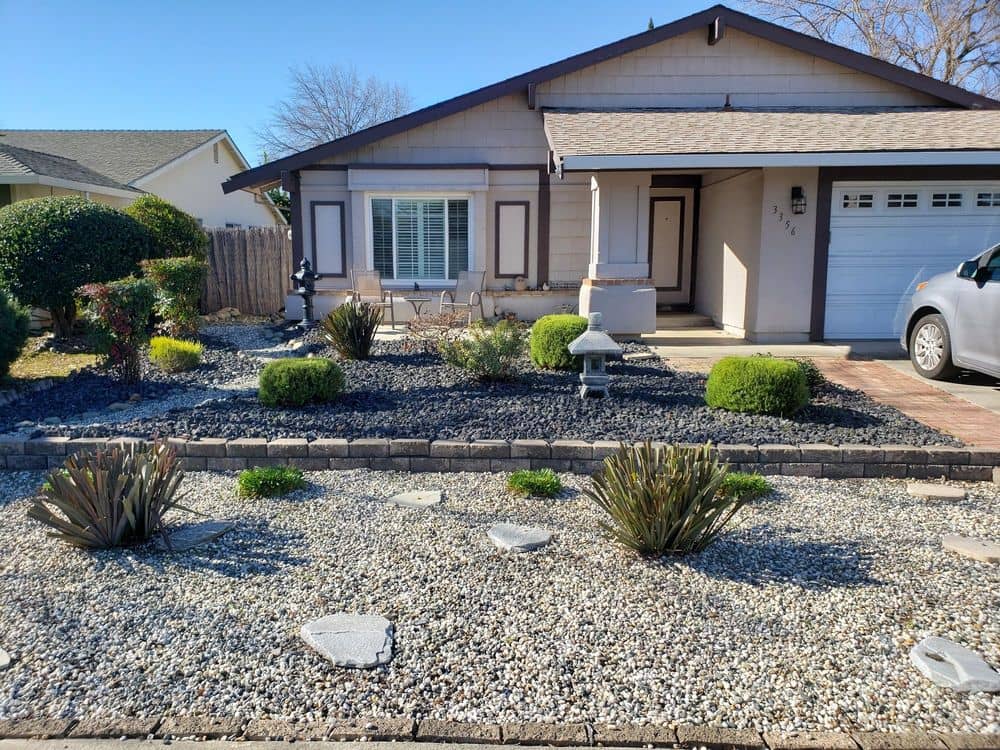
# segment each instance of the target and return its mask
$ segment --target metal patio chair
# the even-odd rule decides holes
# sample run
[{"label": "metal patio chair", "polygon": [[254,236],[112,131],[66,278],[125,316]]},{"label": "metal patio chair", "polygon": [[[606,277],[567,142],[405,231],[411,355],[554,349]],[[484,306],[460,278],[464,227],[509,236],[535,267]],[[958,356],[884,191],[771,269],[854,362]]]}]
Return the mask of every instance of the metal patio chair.
[{"label": "metal patio chair", "polygon": [[469,325],[473,321],[473,310],[478,307],[480,317],[484,317],[482,298],[482,294],[484,283],[485,271],[480,272],[460,271],[454,291],[446,290],[441,293],[439,313],[460,311],[467,312]]},{"label": "metal patio chair", "polygon": [[352,275],[353,288],[351,297],[353,302],[365,302],[388,310],[391,325],[394,329],[396,325],[394,313],[394,303],[392,291],[383,289],[380,272],[376,270],[372,271],[361,271],[353,270]]}]

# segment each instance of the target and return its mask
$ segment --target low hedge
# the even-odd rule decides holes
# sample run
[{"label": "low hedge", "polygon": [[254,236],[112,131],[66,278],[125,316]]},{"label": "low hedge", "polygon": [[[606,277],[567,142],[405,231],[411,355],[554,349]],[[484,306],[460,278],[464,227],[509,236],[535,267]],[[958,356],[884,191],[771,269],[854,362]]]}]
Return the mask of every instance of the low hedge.
[{"label": "low hedge", "polygon": [[344,377],[341,368],[331,360],[323,358],[290,358],[277,360],[266,365],[260,375],[258,396],[261,403],[270,407],[286,406],[299,407],[311,403],[324,403],[334,400],[344,389]]},{"label": "low hedge", "polygon": [[201,343],[159,336],[151,339],[150,343],[149,358],[152,363],[165,372],[179,372],[191,370],[199,366],[203,352]]},{"label": "low hedge", "polygon": [[764,357],[734,357],[723,358],[712,369],[707,380],[705,400],[710,407],[739,412],[780,416],[791,416],[809,402],[809,390],[806,377],[801,366],[793,361]]},{"label": "low hedge", "polygon": [[540,317],[531,328],[529,348],[531,360],[536,366],[547,369],[578,370],[582,368],[582,358],[570,355],[567,346],[587,329],[588,321],[582,316],[571,314],[556,314]]}]

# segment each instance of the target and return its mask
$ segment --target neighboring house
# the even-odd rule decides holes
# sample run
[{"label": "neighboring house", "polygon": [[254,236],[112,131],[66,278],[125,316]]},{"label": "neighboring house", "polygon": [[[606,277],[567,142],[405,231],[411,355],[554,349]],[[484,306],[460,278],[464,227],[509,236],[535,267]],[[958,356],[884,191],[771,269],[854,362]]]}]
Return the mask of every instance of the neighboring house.
[{"label": "neighboring house", "polygon": [[249,165],[225,130],[0,130],[0,206],[23,199],[53,195],[81,194],[93,200],[123,208],[142,193],[153,193],[199,219],[205,227],[244,227],[286,224],[268,197],[246,192],[224,195],[217,189],[218,182],[235,171],[248,169]]},{"label": "neighboring house", "polygon": [[[696,310],[731,332],[764,342],[895,337],[905,301],[916,281],[955,266],[1000,239],[1000,102],[719,5],[679,21],[600,47],[231,177],[222,187],[225,192],[283,184],[292,194],[294,263],[306,255],[323,276],[319,312],[342,300],[352,269],[374,268],[400,290],[445,288],[462,268],[486,270],[489,312],[512,309],[526,318],[578,303],[580,312],[601,311],[612,332],[633,333],[653,330],[657,310]],[[548,291],[510,291],[515,276]],[[288,297],[290,316],[302,309],[296,297]]]}]

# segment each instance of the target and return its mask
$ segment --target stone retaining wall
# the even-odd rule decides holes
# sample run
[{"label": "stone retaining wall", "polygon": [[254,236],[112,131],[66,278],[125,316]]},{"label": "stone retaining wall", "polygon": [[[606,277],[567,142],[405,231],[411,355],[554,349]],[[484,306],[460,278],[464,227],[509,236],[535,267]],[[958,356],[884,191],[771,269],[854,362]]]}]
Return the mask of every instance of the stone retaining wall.
[{"label": "stone retaining wall", "polygon": [[[616,441],[534,440],[496,440],[466,441],[413,439],[322,439],[311,441],[294,438],[269,440],[253,438],[228,440],[211,438],[198,440],[168,439],[183,459],[185,470],[239,470],[254,466],[291,465],[307,470],[367,468],[381,470],[494,472],[544,468],[582,474],[596,472],[603,458],[619,448]],[[977,448],[804,444],[800,445],[717,445],[714,449],[721,458],[740,470],[776,475],[840,478],[941,478],[970,481],[992,481],[1000,464],[1000,450]],[[62,465],[66,456],[78,451],[123,442],[145,443],[137,438],[114,439],[47,437],[25,440],[0,437],[0,470],[38,470]]]},{"label": "stone retaining wall", "polygon": [[393,718],[334,723],[296,724],[274,720],[245,720],[228,717],[197,717],[193,716],[96,720],[42,719],[0,720],[0,739],[122,738],[217,739],[312,741],[402,741],[578,747],[692,747],[726,750],[1000,750],[1000,734],[947,733],[914,731],[899,733],[865,732],[803,732],[789,733],[734,730],[705,726],[680,726],[676,728],[653,726],[617,728],[586,724],[479,724],[433,720]]}]

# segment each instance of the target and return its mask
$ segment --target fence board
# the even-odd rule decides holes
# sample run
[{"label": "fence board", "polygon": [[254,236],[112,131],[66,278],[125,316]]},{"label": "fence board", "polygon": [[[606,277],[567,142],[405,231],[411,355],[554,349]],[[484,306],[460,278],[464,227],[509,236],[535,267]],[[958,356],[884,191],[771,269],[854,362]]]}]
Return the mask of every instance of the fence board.
[{"label": "fence board", "polygon": [[207,229],[210,241],[207,255],[209,269],[202,296],[201,308],[203,313],[210,313],[226,307],[234,307],[247,314],[266,315],[279,312],[284,306],[286,293],[290,285],[288,279],[291,272],[291,244],[285,227],[264,227],[247,229]]}]

